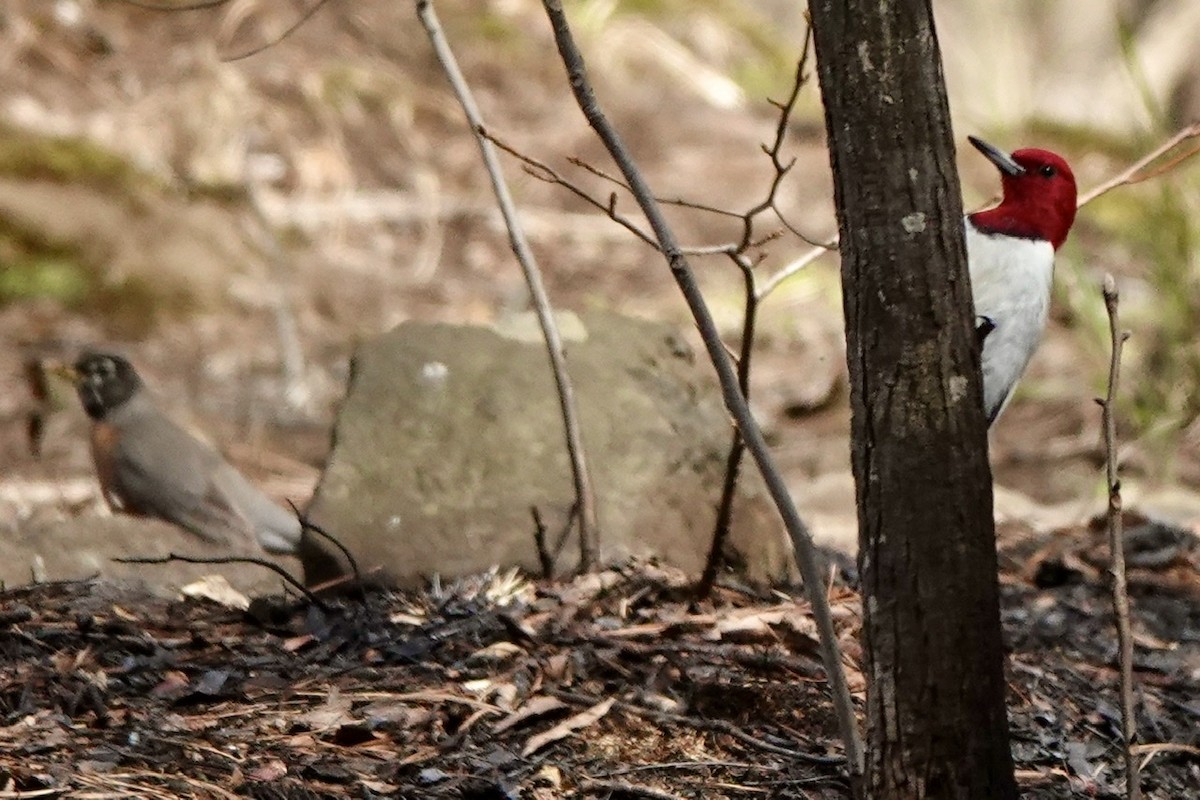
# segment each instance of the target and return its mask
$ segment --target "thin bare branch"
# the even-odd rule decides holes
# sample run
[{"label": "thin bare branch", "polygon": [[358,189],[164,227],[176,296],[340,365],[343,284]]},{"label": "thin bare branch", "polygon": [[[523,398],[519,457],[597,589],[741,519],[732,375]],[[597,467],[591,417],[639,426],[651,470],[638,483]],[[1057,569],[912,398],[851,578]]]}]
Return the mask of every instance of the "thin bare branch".
[{"label": "thin bare branch", "polygon": [[[678,197],[674,198],[667,198],[655,196],[655,200],[661,204],[682,207],[737,219],[743,218],[741,213]],[[605,181],[613,184],[627,192],[631,192],[629,186],[621,179],[578,157],[568,157],[567,162]]]},{"label": "thin bare branch", "polygon": [[605,213],[609,218],[629,231],[639,239],[656,250],[658,246],[654,239],[640,229],[632,221],[616,212],[616,197],[614,193],[602,201],[566,179],[550,166],[517,150],[501,140],[490,131],[481,126],[477,130],[478,134],[493,143],[497,148],[519,160],[530,176],[548,183],[560,186],[590,205]]},{"label": "thin bare branch", "polygon": [[210,9],[227,3],[231,0],[196,0],[192,2],[178,4],[169,2],[157,3],[150,0],[119,0],[124,4],[147,10],[167,12],[177,12]]},{"label": "thin bare branch", "polygon": [[538,507],[534,504],[530,509],[533,522],[535,527],[534,532],[535,547],[542,570],[542,577],[547,580],[552,580],[554,565],[546,540],[547,529],[541,517]]},{"label": "thin bare branch", "polygon": [[418,18],[425,29],[438,59],[463,109],[476,140],[509,234],[510,244],[523,272],[542,331],[556,385],[565,431],[565,442],[570,459],[577,507],[580,545],[580,570],[590,572],[599,566],[599,533],[594,494],[583,445],[581,429],[574,390],[568,373],[563,345],[539,268],[527,241],[513,201],[504,178],[495,147],[490,139],[483,135],[484,121],[467,82],[459,67],[442,29],[431,0],[418,0],[416,7]]},{"label": "thin bare branch", "polygon": [[756,295],[760,301],[766,298],[784,282],[806,268],[821,257],[835,250],[837,245],[837,237],[835,236],[826,243],[817,245],[801,256],[782,268],[761,284]]},{"label": "thin bare branch", "polygon": [[[327,4],[330,0],[316,0],[304,10],[298,18],[283,31],[269,40],[240,53],[222,58],[223,62],[233,62],[254,56],[282,42],[293,34]],[[184,12],[210,9],[228,4],[231,0],[195,0],[186,3],[156,2],[152,0],[118,0],[127,5],[146,10],[165,12]]]},{"label": "thin bare branch", "polygon": [[820,635],[822,655],[851,773],[860,776],[863,770],[863,751],[827,597],[824,592],[823,575],[811,536],[793,503],[786,485],[773,460],[766,442],[740,389],[736,373],[686,257],[681,253],[674,233],[664,216],[651,190],[614,127],[600,108],[560,0],[543,0],[561,58],[567,71],[570,87],[582,112],[620,169],[651,226],[669,267],[690,309],[709,356],[717,372],[724,399],[757,463],[792,541]]},{"label": "thin bare branch", "polygon": [[313,4],[304,10],[298,18],[280,34],[259,45],[238,54],[221,58],[225,62],[233,62],[245,59],[258,54],[284,41],[316,14],[321,8],[327,4],[329,0],[316,0]]},{"label": "thin bare branch", "polygon": [[[729,450],[727,456],[724,481],[709,551],[702,574],[695,588],[695,596],[699,599],[706,598],[710,594],[724,560],[724,549],[732,523],[733,506],[745,448],[745,442],[738,427],[734,426]],[[743,274],[744,296],[743,325],[740,352],[737,359],[738,383],[743,396],[749,401],[750,384],[749,380],[759,300],[756,292],[753,263],[740,254],[731,254],[731,258]]]},{"label": "thin bare branch", "polygon": [[1171,170],[1180,163],[1200,152],[1200,148],[1193,149],[1156,170],[1141,174],[1146,167],[1185,141],[1200,136],[1200,122],[1195,122],[1181,129],[1147,154],[1124,170],[1081,196],[1078,201],[1078,207],[1082,207],[1117,187],[1136,184],[1151,179]]},{"label": "thin bare branch", "polygon": [[1119,294],[1112,274],[1106,275],[1103,285],[1103,295],[1110,326],[1111,353],[1106,398],[1098,401],[1102,407],[1108,491],[1107,526],[1109,542],[1113,600],[1118,632],[1120,672],[1120,696],[1124,763],[1126,771],[1126,800],[1137,800],[1141,797],[1139,772],[1140,768],[1134,749],[1137,737],[1133,679],[1133,642],[1124,555],[1121,487],[1118,474],[1118,450],[1116,438],[1115,405],[1119,389],[1120,365],[1123,345],[1130,334],[1119,327]]},{"label": "thin bare branch", "polygon": [[[480,134],[491,141],[497,148],[519,160],[527,173],[535,179],[561,187],[601,212],[653,249],[659,251],[658,243],[627,217],[617,212],[617,197],[614,191],[603,201],[567,179],[547,164],[519,151],[499,138],[489,130],[481,129]],[[734,254],[736,245],[731,243],[721,245],[681,247],[681,251],[688,255],[704,256],[711,255]],[[567,160],[590,171],[595,170],[575,159]],[[764,237],[763,242],[775,237],[774,233],[769,237]],[[700,208],[717,212],[721,210]]]},{"label": "thin bare branch", "polygon": [[807,68],[812,29],[810,24],[806,31],[792,86],[787,100],[782,103],[775,101],[770,101],[780,112],[772,145],[762,145],[762,149],[770,158],[774,171],[772,182],[764,200],[743,214],[743,234],[739,250],[743,251],[748,247],[753,234],[753,223],[757,215],[767,210],[772,210],[783,225],[796,236],[807,243],[816,246],[817,242],[801,232],[786,219],[776,202],[778,191],[784,179],[794,164],[794,159],[784,162],[780,156],[790,119],[801,90],[808,80]]},{"label": "thin bare branch", "polygon": [[[781,183],[795,161],[783,163],[780,154],[787,131],[788,121],[804,84],[811,28],[809,27],[790,93],[785,102],[770,101],[780,111],[774,140],[771,145],[762,145],[762,149],[770,158],[775,171],[765,199],[742,216],[743,231],[741,239],[737,245],[725,251],[743,273],[744,294],[743,326],[740,351],[737,361],[739,384],[744,397],[749,398],[749,379],[758,307],[761,299],[753,270],[754,264],[743,255],[750,247],[758,247],[780,234],[772,233],[755,240],[754,231],[757,216],[770,208],[789,230],[802,239],[808,240],[789,224],[775,204],[775,198]],[[724,548],[732,521],[733,505],[745,447],[741,432],[735,426],[727,457],[725,477],[710,548],[703,572],[695,590],[697,598],[705,598],[711,591],[723,560]]]},{"label": "thin bare branch", "polygon": [[288,498],[287,502],[301,526],[302,532],[306,530],[316,533],[339,550],[342,554],[351,570],[357,588],[363,601],[367,601],[366,588],[358,562],[348,547],[340,540],[321,526],[313,522],[299,509],[295,503]]}]

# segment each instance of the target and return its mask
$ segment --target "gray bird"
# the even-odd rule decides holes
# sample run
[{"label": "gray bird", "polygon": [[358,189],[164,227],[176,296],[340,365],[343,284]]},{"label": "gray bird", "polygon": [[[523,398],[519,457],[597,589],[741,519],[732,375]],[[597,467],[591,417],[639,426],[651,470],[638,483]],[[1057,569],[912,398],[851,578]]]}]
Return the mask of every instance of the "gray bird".
[{"label": "gray bird", "polygon": [[86,413],[92,420],[91,449],[103,495],[113,511],[166,520],[210,542],[231,545],[253,538],[267,552],[282,554],[294,554],[301,535],[301,525],[297,517],[268,498],[210,446],[191,435],[157,408],[132,365],[123,357],[101,353],[85,353],[72,365],[59,370],[73,381]]}]

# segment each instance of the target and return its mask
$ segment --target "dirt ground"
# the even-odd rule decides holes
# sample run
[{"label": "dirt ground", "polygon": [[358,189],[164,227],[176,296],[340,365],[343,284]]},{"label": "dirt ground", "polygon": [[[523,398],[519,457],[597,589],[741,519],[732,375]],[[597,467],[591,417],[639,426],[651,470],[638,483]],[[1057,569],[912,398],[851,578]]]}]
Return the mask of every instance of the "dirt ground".
[{"label": "dirt ground", "polygon": [[[262,601],[245,612],[204,601],[166,599],[114,584],[88,582],[5,588],[0,600],[0,797],[110,796],[149,797],[845,797],[844,776],[807,613],[787,597],[725,587],[713,603],[689,606],[671,570],[639,565],[567,584],[481,579],[418,595],[381,595],[320,610],[302,602]],[[0,526],[106,513],[94,485],[81,416],[69,398],[52,401],[39,455],[31,452],[25,423],[36,404],[20,378],[24,356],[40,349],[111,343],[129,353],[173,411],[192,420],[274,495],[305,498],[317,479],[354,342],[409,318],[487,322],[524,307],[524,290],[471,139],[407,4],[330,5],[279,46],[232,64],[217,60],[282,33],[299,6],[284,1],[187,14],[158,14],[117,3],[13,1],[0,18],[2,123],[46,135],[83,136],[127,157],[175,198],[220,198],[231,238],[258,224],[246,191],[256,196],[284,254],[249,265],[196,261],[190,279],[218,289],[183,312],[157,307],[131,318],[96,304],[23,297],[0,308]],[[1148,268],[1105,242],[1101,228],[1082,217],[1060,270],[1054,320],[1018,397],[992,434],[1015,754],[1027,797],[1119,796],[1114,653],[1099,534],[1088,522],[1103,506],[1096,389],[1106,355],[1079,322],[1100,274],[1116,271],[1137,303]],[[761,200],[772,171],[758,146],[774,134],[775,112],[762,98],[786,93],[786,69],[765,90],[728,101],[721,71],[751,48],[746,38],[627,15],[582,28],[598,89],[660,194],[740,210]],[[1147,795],[1186,798],[1200,788],[1200,582],[1197,578],[1198,440],[1184,429],[1168,436],[1140,436],[1124,445],[1127,502],[1164,523],[1147,534],[1133,578]],[[753,400],[804,514],[830,548],[845,550],[855,537],[836,263],[823,258],[765,304],[755,356]],[[570,168],[568,156],[608,165],[569,97],[536,5],[516,2],[442,13],[492,131],[606,197],[611,185]],[[566,308],[606,307],[687,325],[686,312],[657,256],[608,219],[505,162],[553,301]],[[781,202],[791,224],[819,239],[833,231],[828,169],[814,87],[807,88],[789,130],[789,154],[797,158]],[[696,259],[706,292],[732,345],[739,329],[740,276],[723,258]],[[738,226],[723,216],[672,209],[682,240],[707,246],[735,237]],[[858,612],[849,569],[831,587],[853,677]],[[968,207],[985,202],[996,187],[992,169],[966,154],[961,162]],[[759,272],[769,276],[810,248],[787,233],[763,244]],[[1080,153],[1081,184],[1093,185],[1117,171],[1119,162]],[[794,43],[803,38],[797,15],[779,11],[773,35]],[[303,363],[292,375],[280,368],[286,346],[297,344]],[[96,207],[137,208],[116,192]],[[278,334],[281,319],[298,332],[291,340]]]}]

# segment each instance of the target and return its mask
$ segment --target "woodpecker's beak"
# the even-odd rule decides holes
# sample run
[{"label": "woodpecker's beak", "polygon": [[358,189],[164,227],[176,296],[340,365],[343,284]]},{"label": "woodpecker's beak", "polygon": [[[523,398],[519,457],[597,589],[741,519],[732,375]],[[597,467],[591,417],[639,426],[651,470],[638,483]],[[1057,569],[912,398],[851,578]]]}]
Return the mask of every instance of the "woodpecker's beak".
[{"label": "woodpecker's beak", "polygon": [[1011,155],[974,136],[968,136],[968,141],[1003,173],[1010,176],[1017,176],[1025,174],[1026,169],[1014,161]]}]

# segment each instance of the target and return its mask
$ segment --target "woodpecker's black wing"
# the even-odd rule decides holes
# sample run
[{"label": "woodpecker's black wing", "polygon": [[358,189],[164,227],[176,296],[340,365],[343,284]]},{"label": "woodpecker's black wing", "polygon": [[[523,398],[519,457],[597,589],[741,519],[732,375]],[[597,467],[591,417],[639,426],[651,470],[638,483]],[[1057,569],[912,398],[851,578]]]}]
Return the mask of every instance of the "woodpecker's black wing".
[{"label": "woodpecker's black wing", "polygon": [[993,320],[987,316],[980,316],[976,318],[976,329],[977,345],[982,349],[984,343],[988,335],[995,330],[996,326]]}]

